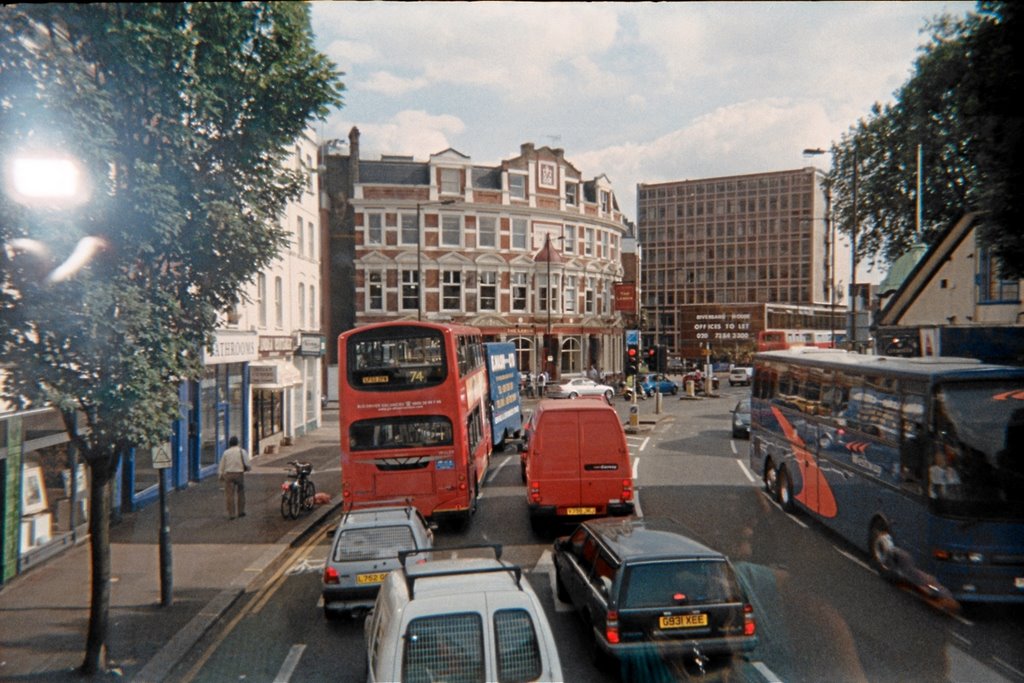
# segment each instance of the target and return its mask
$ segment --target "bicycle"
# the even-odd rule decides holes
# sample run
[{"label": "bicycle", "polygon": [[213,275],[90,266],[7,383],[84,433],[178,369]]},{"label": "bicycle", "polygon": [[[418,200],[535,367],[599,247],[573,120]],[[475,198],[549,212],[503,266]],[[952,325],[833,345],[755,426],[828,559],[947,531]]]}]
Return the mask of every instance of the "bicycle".
[{"label": "bicycle", "polygon": [[310,478],[313,468],[311,463],[303,463],[296,461],[290,461],[291,470],[289,470],[288,480],[282,483],[281,514],[284,519],[296,519],[301,512],[307,512],[313,508],[316,491],[315,485]]}]

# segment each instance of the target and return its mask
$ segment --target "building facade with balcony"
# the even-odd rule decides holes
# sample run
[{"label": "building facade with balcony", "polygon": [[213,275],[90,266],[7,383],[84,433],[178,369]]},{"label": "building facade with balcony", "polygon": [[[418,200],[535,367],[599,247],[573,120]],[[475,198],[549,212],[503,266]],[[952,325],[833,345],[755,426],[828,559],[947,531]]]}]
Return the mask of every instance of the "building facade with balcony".
[{"label": "building facade with balcony", "polygon": [[358,129],[351,129],[347,154],[336,153],[329,145],[322,150],[324,207],[328,224],[328,300],[325,304],[328,356],[332,365],[337,365],[336,336],[354,326],[391,320],[418,320],[464,324],[480,328],[488,341],[511,341],[517,346],[520,369],[534,373],[546,370],[553,376],[584,373],[592,368],[609,373],[622,371],[622,316],[614,308],[614,285],[622,280],[622,247],[626,226],[609,179],[602,174],[588,180],[564,156],[563,150],[522,144],[519,155],[494,165],[479,165],[462,153],[449,148],[419,162],[409,157],[385,156],[378,160],[360,159]]},{"label": "building facade with balcony", "polygon": [[828,220],[822,173],[812,167],[787,171],[638,185],[637,197],[638,238],[644,249],[641,283],[646,339],[668,347],[672,354],[692,358],[708,355],[744,361],[755,348],[758,331],[765,329],[805,329],[834,330],[838,340],[844,335],[846,310],[841,295],[849,278],[849,250],[838,243]]}]

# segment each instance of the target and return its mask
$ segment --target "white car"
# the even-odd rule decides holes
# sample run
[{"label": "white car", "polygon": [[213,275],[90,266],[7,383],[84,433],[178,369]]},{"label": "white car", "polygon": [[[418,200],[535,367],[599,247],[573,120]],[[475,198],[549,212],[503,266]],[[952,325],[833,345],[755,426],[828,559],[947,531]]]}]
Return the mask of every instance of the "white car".
[{"label": "white car", "polygon": [[730,386],[735,386],[736,384],[745,385],[750,385],[752,380],[753,372],[753,368],[745,366],[738,366],[732,368],[729,373],[729,380]]},{"label": "white car", "polygon": [[544,393],[546,398],[567,398],[574,399],[581,396],[602,396],[610,403],[615,393],[611,386],[599,384],[588,378],[574,378],[549,385]]},{"label": "white car", "polygon": [[459,554],[459,559],[423,559],[423,553],[400,553],[401,568],[389,573],[380,589],[374,608],[364,625],[367,653],[369,683],[399,681],[564,681],[554,637],[542,604],[518,566],[501,561],[501,545],[475,547],[489,550],[494,558],[475,558],[464,554],[474,547],[449,548],[442,552]]}]

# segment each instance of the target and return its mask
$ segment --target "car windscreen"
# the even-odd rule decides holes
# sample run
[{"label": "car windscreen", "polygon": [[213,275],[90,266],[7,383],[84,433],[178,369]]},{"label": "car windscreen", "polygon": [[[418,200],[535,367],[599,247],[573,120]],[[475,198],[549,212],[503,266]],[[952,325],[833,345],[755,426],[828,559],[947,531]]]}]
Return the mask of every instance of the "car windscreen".
[{"label": "car windscreen", "polygon": [[347,347],[348,381],[353,388],[366,391],[395,391],[430,387],[438,385],[446,379],[448,370],[444,352],[444,336],[437,330],[400,326],[391,328],[370,330],[353,335],[349,340]]},{"label": "car windscreen", "polygon": [[620,605],[622,609],[663,607],[674,605],[691,605],[742,601],[742,592],[730,566],[722,560],[680,560],[635,564],[628,566],[623,578]]},{"label": "car windscreen", "polygon": [[338,562],[371,560],[397,557],[399,551],[416,549],[416,543],[411,528],[404,525],[343,529],[334,546],[333,560]]}]

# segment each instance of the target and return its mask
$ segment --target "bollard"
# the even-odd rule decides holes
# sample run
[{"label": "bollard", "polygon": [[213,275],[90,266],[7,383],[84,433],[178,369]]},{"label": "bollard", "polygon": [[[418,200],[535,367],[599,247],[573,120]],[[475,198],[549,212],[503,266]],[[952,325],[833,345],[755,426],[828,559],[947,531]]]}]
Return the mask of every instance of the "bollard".
[{"label": "bollard", "polygon": [[691,379],[686,380],[686,392],[689,397],[695,397],[695,382]]}]

